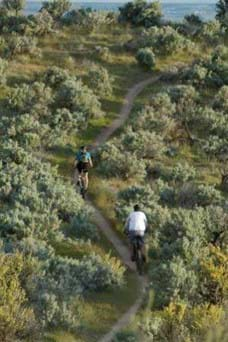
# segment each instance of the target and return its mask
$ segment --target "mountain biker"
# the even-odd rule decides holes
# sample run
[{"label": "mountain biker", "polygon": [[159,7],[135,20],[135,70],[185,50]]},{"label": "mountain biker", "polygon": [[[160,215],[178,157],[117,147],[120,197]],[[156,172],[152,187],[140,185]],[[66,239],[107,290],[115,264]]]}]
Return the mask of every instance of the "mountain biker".
[{"label": "mountain biker", "polygon": [[76,153],[75,164],[76,169],[77,167],[78,173],[78,184],[80,180],[83,177],[85,192],[88,188],[88,185],[89,181],[88,176],[88,172],[89,168],[93,167],[93,163],[92,161],[91,154],[87,151],[87,147],[85,146],[81,146],[79,151]]},{"label": "mountain biker", "polygon": [[142,244],[142,252],[143,260],[146,261],[146,253],[145,249],[144,236],[147,228],[147,224],[148,224],[146,215],[141,211],[140,207],[137,203],[134,207],[134,211],[129,215],[126,221],[125,227],[125,231],[126,231],[129,237],[130,242],[131,254],[131,261],[135,261],[134,251],[133,244],[134,240],[136,237],[140,237]]}]

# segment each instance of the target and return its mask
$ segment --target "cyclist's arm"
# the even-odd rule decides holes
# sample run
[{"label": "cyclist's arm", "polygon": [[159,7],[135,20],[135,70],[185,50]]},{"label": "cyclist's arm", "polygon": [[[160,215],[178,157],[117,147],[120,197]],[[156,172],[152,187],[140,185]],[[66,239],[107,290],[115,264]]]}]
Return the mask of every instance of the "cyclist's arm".
[{"label": "cyclist's arm", "polygon": [[90,155],[89,161],[90,167],[93,167],[93,162],[91,157]]},{"label": "cyclist's arm", "polygon": [[145,224],[145,229],[146,227],[145,232],[149,231],[148,230],[148,221],[146,215],[145,216],[144,220]]}]

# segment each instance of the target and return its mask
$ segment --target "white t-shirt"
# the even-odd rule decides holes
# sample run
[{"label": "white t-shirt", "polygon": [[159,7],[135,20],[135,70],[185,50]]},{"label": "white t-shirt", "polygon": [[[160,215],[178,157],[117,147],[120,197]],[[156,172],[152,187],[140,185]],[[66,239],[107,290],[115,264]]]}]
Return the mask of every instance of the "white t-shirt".
[{"label": "white t-shirt", "polygon": [[135,211],[131,213],[128,218],[127,221],[126,225],[129,231],[139,231],[143,233],[145,232],[147,223],[147,219],[145,214],[143,212],[139,211]]}]

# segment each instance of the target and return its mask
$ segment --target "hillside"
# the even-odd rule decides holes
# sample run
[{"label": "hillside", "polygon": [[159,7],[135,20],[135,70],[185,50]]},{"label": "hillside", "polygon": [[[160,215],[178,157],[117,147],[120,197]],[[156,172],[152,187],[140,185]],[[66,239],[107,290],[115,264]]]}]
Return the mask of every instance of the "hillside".
[{"label": "hillside", "polygon": [[[204,22],[196,15],[188,15],[182,23],[164,22],[159,3],[133,2],[123,6],[119,13],[96,12],[91,10],[71,10],[69,0],[58,0],[44,3],[41,11],[28,17],[23,15],[24,0],[4,0],[0,8],[0,128],[1,151],[0,174],[0,341],[5,342],[24,341],[75,342],[99,341],[110,332],[114,332],[104,341],[125,342],[149,341],[164,342],[224,342],[228,337],[224,322],[226,314],[228,288],[227,255],[228,205],[228,66],[227,31],[228,2],[218,1],[216,21]],[[127,216],[137,202],[141,205],[148,218],[149,228],[146,238],[148,258],[145,277],[140,278],[131,262],[123,227]],[[73,175],[75,154],[81,145],[88,145],[92,152],[94,167],[90,172],[89,201],[82,200]]]}]

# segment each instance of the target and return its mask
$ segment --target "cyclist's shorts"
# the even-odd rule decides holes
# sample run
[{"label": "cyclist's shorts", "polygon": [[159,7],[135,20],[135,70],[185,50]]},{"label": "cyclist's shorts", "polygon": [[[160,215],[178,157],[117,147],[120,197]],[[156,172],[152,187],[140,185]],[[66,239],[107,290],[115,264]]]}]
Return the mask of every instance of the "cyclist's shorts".
[{"label": "cyclist's shorts", "polygon": [[129,231],[129,239],[131,243],[133,243],[136,237],[137,238],[138,238],[143,245],[144,243],[144,235],[141,234],[143,233],[136,231]]},{"label": "cyclist's shorts", "polygon": [[78,162],[77,167],[77,168],[80,174],[82,172],[87,173],[89,169],[89,163],[85,162],[87,163],[83,162]]}]

